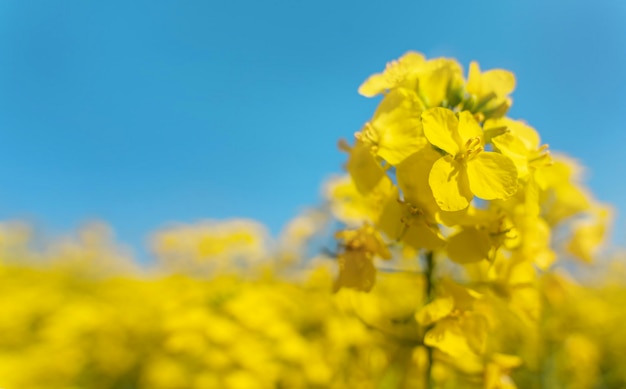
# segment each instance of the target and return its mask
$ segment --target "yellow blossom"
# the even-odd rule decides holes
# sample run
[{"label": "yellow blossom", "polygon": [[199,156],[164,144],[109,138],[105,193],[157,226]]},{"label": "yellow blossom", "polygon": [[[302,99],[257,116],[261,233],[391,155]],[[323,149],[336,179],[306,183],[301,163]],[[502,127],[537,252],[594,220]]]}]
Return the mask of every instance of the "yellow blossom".
[{"label": "yellow blossom", "polygon": [[515,88],[516,82],[513,73],[500,69],[493,69],[482,73],[477,62],[472,61],[470,65],[467,84],[467,91],[472,97],[474,104],[470,109],[474,112],[482,111],[488,117],[501,117],[507,112],[513,101],[508,96]]},{"label": "yellow blossom", "polygon": [[437,203],[442,210],[449,211],[462,210],[468,206],[474,195],[485,200],[504,199],[514,194],[517,189],[517,172],[515,166],[511,160],[503,155],[495,152],[484,151],[483,132],[481,128],[470,113],[466,111],[459,113],[458,119],[453,111],[443,108],[433,108],[422,113],[422,118],[425,136],[431,144],[447,153],[435,162],[429,175],[429,183]]},{"label": "yellow blossom", "polygon": [[425,58],[421,53],[413,52],[408,52],[400,58],[387,64],[386,68],[383,73],[379,73],[371,76],[359,87],[359,93],[367,97],[371,97],[399,87],[406,87],[414,90],[417,74],[425,62]]}]

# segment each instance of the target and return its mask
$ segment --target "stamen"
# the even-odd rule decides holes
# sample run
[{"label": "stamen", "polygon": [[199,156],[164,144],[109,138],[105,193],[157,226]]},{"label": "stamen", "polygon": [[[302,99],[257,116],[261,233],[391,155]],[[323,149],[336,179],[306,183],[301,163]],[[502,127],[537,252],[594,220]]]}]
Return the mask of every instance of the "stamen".
[{"label": "stamen", "polygon": [[404,225],[409,226],[413,224],[416,219],[421,218],[424,214],[423,210],[409,203],[406,203],[407,205],[405,212],[402,217],[401,221]]},{"label": "stamen", "polygon": [[466,154],[466,158],[468,161],[473,159],[485,149],[481,146],[475,149],[469,150],[468,150]]},{"label": "stamen", "polygon": [[471,150],[478,146],[482,143],[480,138],[478,137],[473,137],[469,139],[468,139],[465,145],[465,147],[467,150]]},{"label": "stamen", "polygon": [[361,131],[355,133],[355,138],[365,143],[369,144],[373,146],[377,146],[379,141],[377,132],[370,122],[367,122]]},{"label": "stamen", "polygon": [[529,158],[528,163],[537,166],[552,166],[553,162],[550,152],[548,149],[550,147],[546,144],[539,147],[534,158]]}]

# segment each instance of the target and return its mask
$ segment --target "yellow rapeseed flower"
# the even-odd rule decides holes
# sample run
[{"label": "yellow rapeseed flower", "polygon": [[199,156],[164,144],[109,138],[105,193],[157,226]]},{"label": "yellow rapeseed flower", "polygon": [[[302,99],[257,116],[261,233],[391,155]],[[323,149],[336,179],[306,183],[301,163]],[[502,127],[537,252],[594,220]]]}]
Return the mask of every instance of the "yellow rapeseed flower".
[{"label": "yellow rapeseed flower", "polygon": [[502,69],[494,69],[482,72],[477,62],[471,62],[468,77],[466,88],[471,97],[472,105],[467,108],[474,112],[482,112],[485,117],[499,117],[504,116],[512,104],[512,100],[507,96],[515,89],[516,83],[515,77],[513,73]]},{"label": "yellow rapeseed flower", "polygon": [[496,152],[484,151],[483,131],[472,115],[466,111],[460,112],[457,118],[453,111],[443,108],[432,108],[422,114],[424,133],[429,142],[447,153],[435,162],[429,176],[429,183],[437,203],[442,210],[449,211],[456,211],[464,209],[468,206],[474,195],[485,200],[504,199],[509,197],[517,191],[517,171],[513,162],[507,157]]}]

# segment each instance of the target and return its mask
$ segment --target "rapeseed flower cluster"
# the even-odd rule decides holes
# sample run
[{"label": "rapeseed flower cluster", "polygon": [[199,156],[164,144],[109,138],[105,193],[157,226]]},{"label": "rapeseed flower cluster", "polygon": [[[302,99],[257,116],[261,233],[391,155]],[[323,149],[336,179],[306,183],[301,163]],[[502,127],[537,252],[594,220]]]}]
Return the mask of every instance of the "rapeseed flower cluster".
[{"label": "rapeseed flower cluster", "polygon": [[499,69],[482,71],[476,62],[471,63],[466,78],[459,63],[447,58],[426,59],[421,53],[409,52],[363,83],[358,92],[367,97],[383,95],[374,115],[355,136],[352,146],[344,141],[340,146],[348,153],[347,176],[333,181],[327,191],[334,215],[347,227],[336,236],[368,235],[360,240],[378,243],[360,245],[357,251],[352,243],[340,241],[337,257],[340,265],[336,288],[350,288],[367,292],[374,287],[377,259],[379,267],[396,271],[408,267],[423,276],[425,286],[424,297],[413,318],[420,331],[419,342],[426,350],[428,371],[425,387],[457,387],[459,377],[493,388],[515,388],[512,372],[521,366],[540,377],[543,373],[542,354],[539,335],[544,325],[546,305],[541,283],[561,265],[556,258],[577,258],[585,262],[592,262],[605,236],[610,214],[609,208],[597,202],[580,183],[579,167],[570,159],[550,153],[548,146],[541,143],[539,133],[526,122],[506,117],[516,81],[513,73]]}]

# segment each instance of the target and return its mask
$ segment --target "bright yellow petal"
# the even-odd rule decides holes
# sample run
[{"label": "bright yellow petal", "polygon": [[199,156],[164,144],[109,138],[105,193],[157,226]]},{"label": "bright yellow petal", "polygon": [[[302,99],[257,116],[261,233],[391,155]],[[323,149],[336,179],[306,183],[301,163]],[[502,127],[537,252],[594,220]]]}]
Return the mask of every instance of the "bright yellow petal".
[{"label": "bright yellow petal", "polygon": [[361,194],[366,194],[373,190],[378,184],[385,174],[384,170],[374,157],[370,151],[370,147],[362,142],[358,140],[352,149],[351,148],[348,161],[346,165],[346,169],[350,174],[355,185]]},{"label": "bright yellow petal", "polygon": [[537,183],[542,190],[547,190],[553,188],[557,188],[564,185],[571,185],[571,181],[579,181],[579,178],[582,172],[582,168],[573,160],[563,158],[560,156],[556,156],[553,165],[536,170],[535,177]]},{"label": "bright yellow petal", "polygon": [[508,111],[512,105],[513,101],[510,97],[498,98],[489,98],[489,96],[494,96],[491,94],[484,99],[486,105],[481,110],[484,115],[486,119],[503,117]]},{"label": "bright yellow petal", "polygon": [[477,262],[487,258],[491,245],[487,232],[473,228],[467,228],[452,236],[448,239],[447,250],[449,258],[453,261],[459,263],[464,264]]},{"label": "bright yellow petal", "polygon": [[505,199],[513,195],[517,190],[517,171],[513,162],[507,156],[493,152],[481,152],[475,157],[467,162],[467,172],[471,191],[478,197],[486,200]]},{"label": "bright yellow petal", "polygon": [[500,69],[493,69],[481,73],[478,63],[473,61],[470,65],[468,77],[467,89],[468,93],[475,95],[480,99],[493,93],[498,98],[502,98],[511,93],[515,88],[516,83],[514,74],[512,72]]},{"label": "bright yellow petal", "polygon": [[540,137],[537,131],[522,121],[509,119],[510,118],[504,118],[500,119],[494,119],[501,122],[508,128],[510,132],[519,137],[521,141],[525,144],[527,150],[532,151],[536,150],[540,145]]},{"label": "bright yellow petal", "polygon": [[472,114],[468,111],[464,111],[459,113],[459,118],[458,131],[462,144],[464,144],[469,140],[473,138],[477,138],[481,140],[482,144],[483,136],[483,131],[479,124],[477,123]]},{"label": "bright yellow petal", "polygon": [[448,92],[462,85],[462,67],[454,60],[446,58],[437,58],[428,61],[424,67],[424,71],[419,74],[419,89],[420,95],[424,98],[425,102],[428,107],[438,107],[448,96]]},{"label": "bright yellow petal", "polygon": [[375,153],[392,165],[395,165],[419,149],[428,142],[423,135],[422,127],[420,116],[423,107],[413,92],[402,90],[393,90],[385,96],[379,105],[372,120],[365,128],[361,136],[374,147]]},{"label": "bright yellow petal", "polygon": [[422,135],[421,123],[417,120],[405,120],[388,127],[381,135],[378,151],[378,155],[390,164],[395,166],[400,163],[406,158],[420,149],[426,144],[426,140]]},{"label": "bright yellow petal", "polygon": [[466,208],[469,204],[473,196],[470,190],[467,173],[464,165],[449,156],[445,156],[436,161],[431,170],[429,177],[429,184],[438,205],[443,211],[457,211]]},{"label": "bright yellow petal", "polygon": [[413,51],[409,51],[403,55],[398,61],[408,68],[416,68],[424,64],[426,60],[423,54]]},{"label": "bright yellow petal", "polygon": [[515,77],[513,73],[509,71],[501,69],[493,69],[488,71],[487,71],[482,74],[482,80],[483,84],[487,87],[490,92],[494,92],[498,97],[503,97],[511,93],[515,89],[516,83]]},{"label": "bright yellow petal", "polygon": [[415,52],[408,52],[397,60],[388,63],[384,72],[372,75],[359,87],[359,93],[366,97],[371,97],[383,93],[388,90],[401,86],[406,82],[410,83],[425,62],[425,58],[422,54]]},{"label": "bright yellow petal", "polygon": [[461,142],[458,131],[458,120],[452,110],[438,107],[427,110],[421,114],[424,134],[430,143],[454,156],[461,151]]},{"label": "bright yellow petal", "polygon": [[466,88],[468,93],[476,95],[481,95],[481,76],[479,64],[475,61],[471,61],[468,74],[468,80]]},{"label": "bright yellow petal", "polygon": [[396,174],[398,185],[401,189],[405,200],[406,201],[425,210],[433,212],[438,209],[429,185],[429,175],[433,164],[442,156],[429,145],[421,149],[407,158],[400,164],[396,168]]},{"label": "bright yellow petal", "polygon": [[501,135],[497,136],[492,139],[492,142],[502,154],[511,159],[515,165],[520,178],[524,178],[528,176],[529,171],[528,166],[528,151],[523,141],[518,137],[509,132]]},{"label": "bright yellow petal", "polygon": [[441,223],[447,226],[460,226],[483,225],[487,225],[491,223],[493,219],[493,211],[481,209],[471,206],[463,210],[454,212],[440,212],[438,220]]},{"label": "bright yellow petal", "polygon": [[373,97],[379,94],[384,92],[392,86],[384,74],[380,73],[381,74],[375,74],[369,77],[358,89],[358,93],[366,97]]},{"label": "bright yellow petal", "polygon": [[385,130],[385,128],[396,123],[409,119],[420,122],[420,115],[423,110],[423,106],[414,92],[403,90],[394,90],[386,94],[376,109],[370,124],[377,128],[380,132]]}]

